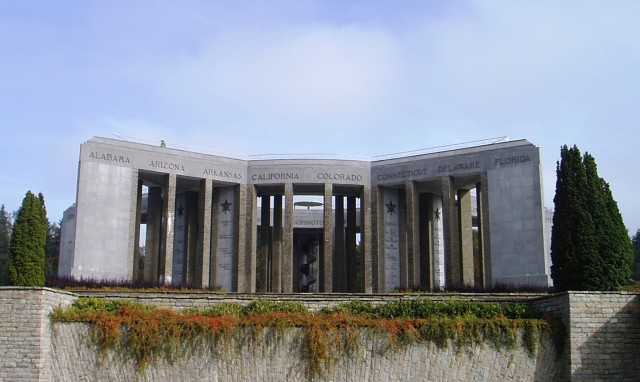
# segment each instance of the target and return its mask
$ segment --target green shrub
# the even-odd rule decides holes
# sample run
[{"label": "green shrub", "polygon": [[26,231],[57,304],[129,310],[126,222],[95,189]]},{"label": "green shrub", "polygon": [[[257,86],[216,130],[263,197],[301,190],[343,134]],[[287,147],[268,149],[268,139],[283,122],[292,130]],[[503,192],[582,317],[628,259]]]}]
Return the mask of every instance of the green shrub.
[{"label": "green shrub", "polygon": [[321,310],[322,313],[330,313],[334,312],[352,315],[371,314],[374,312],[374,308],[371,302],[366,302],[357,300],[353,300],[348,302],[339,304],[333,307],[326,307]]},{"label": "green shrub", "polygon": [[375,307],[372,313],[377,317],[384,318],[412,318],[449,317],[467,317],[490,318],[503,316],[507,318],[515,318],[534,317],[538,315],[525,305],[513,303],[493,303],[462,300],[440,301],[434,301],[427,299],[411,299],[394,301]]},{"label": "green shrub", "polygon": [[68,322],[77,321],[86,322],[92,320],[92,315],[101,314],[105,314],[114,315],[121,311],[125,307],[131,310],[148,311],[154,310],[155,306],[119,299],[114,300],[91,297],[79,297],[72,305],[65,309],[59,307],[54,309],[51,315],[52,322]]},{"label": "green shrub", "polygon": [[77,311],[92,312],[111,312],[116,311],[123,307],[123,306],[132,305],[131,301],[123,300],[113,300],[103,299],[92,297],[82,297],[73,302],[72,309]]},{"label": "green shrub", "polygon": [[253,301],[248,305],[244,308],[245,314],[259,314],[273,312],[296,313],[308,313],[307,307],[303,304],[299,302],[283,301],[278,301],[266,300],[259,299]]},{"label": "green shrub", "polygon": [[201,314],[205,316],[215,317],[226,316],[231,316],[240,317],[244,316],[245,312],[245,308],[241,304],[237,303],[226,302],[222,302],[214,305],[202,308],[188,308],[183,311],[186,314]]}]

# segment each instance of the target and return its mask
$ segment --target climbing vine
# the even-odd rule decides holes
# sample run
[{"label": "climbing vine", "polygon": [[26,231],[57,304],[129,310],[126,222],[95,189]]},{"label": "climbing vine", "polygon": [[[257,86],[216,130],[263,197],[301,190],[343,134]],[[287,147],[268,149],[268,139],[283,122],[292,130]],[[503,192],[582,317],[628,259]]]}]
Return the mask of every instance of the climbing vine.
[{"label": "climbing vine", "polygon": [[92,336],[101,351],[117,350],[133,358],[140,369],[159,356],[174,359],[192,343],[202,341],[212,344],[246,343],[239,337],[251,332],[256,339],[267,329],[282,333],[297,327],[304,358],[307,364],[309,377],[317,376],[328,370],[338,358],[348,356],[361,346],[364,338],[375,338],[376,350],[381,353],[415,343],[434,343],[440,347],[455,346],[459,348],[485,343],[498,348],[512,348],[522,343],[533,356],[540,341],[541,333],[555,330],[553,321],[520,304],[503,304],[463,301],[399,300],[376,306],[366,302],[354,301],[311,313],[302,303],[256,300],[245,306],[233,303],[221,303],[202,308],[192,308],[178,311],[145,305],[124,300],[108,300],[93,298],[79,298],[73,305],[65,309],[58,308],[51,314],[52,322],[83,322],[92,324]]}]

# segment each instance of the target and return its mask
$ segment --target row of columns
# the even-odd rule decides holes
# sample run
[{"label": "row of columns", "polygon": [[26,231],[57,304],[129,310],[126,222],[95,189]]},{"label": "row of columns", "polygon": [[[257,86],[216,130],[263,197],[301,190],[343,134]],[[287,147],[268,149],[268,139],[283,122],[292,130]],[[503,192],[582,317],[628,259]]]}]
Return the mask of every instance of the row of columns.
[{"label": "row of columns", "polygon": [[[477,182],[471,185],[467,184],[458,185],[455,178],[446,177],[442,179],[443,203],[443,212],[446,216],[445,223],[445,241],[448,265],[446,269],[448,285],[459,288],[464,287],[474,287],[487,288],[491,287],[490,240],[488,225],[489,221],[488,200],[488,193],[486,173],[482,173]],[[471,193],[473,187],[476,191],[476,200],[478,239],[478,251],[474,253],[472,229],[472,211],[473,207]]]},{"label": "row of columns", "polygon": [[[434,290],[440,287],[434,258],[437,245],[434,226],[442,218],[446,286],[451,288],[474,287],[487,288],[491,286],[490,241],[488,226],[489,222],[487,181],[486,174],[482,174],[476,183],[457,184],[455,178],[445,177],[439,179],[437,190],[430,187],[429,191],[421,191],[421,184],[417,182],[407,182],[396,189],[398,193],[399,215],[399,259],[400,275],[398,288],[406,289],[418,288]],[[385,268],[385,224],[389,218],[385,212],[384,187],[378,187],[372,192],[373,222],[376,228],[373,252],[377,254],[372,263],[373,271],[369,273],[374,279],[372,283],[376,292],[387,292]],[[474,253],[472,226],[472,202],[471,191],[474,187],[476,191],[477,225],[479,245],[480,250]],[[442,208],[438,211],[434,210],[434,198],[442,198]]]},{"label": "row of columns", "polygon": [[[382,188],[361,187],[360,194],[362,260],[356,264],[356,196],[343,197],[334,195],[333,185],[324,185],[323,236],[319,286],[319,292],[384,292],[384,212]],[[233,289],[244,292],[267,291],[278,293],[293,293],[293,235],[294,223],[293,184],[285,184],[281,194],[262,196],[262,222],[257,233],[257,197],[255,185],[236,185],[236,202],[234,207],[236,236],[233,251],[235,255]],[[472,209],[470,187],[466,185],[457,185],[454,178],[441,177],[440,188],[443,210],[438,212],[444,221],[444,241],[446,284],[452,287],[475,286],[489,287],[491,282],[488,224],[488,199],[486,175],[482,174],[475,186],[477,196],[478,226],[480,251],[474,255],[471,220]],[[173,174],[164,174],[162,184],[148,187],[147,214],[146,253],[142,270],[136,265],[140,262],[139,243],[143,181],[136,171],[135,194],[135,213],[131,217],[132,223],[130,261],[132,278],[152,282],[171,283],[173,274],[175,203],[177,177]],[[434,213],[431,200],[433,194],[421,192],[418,182],[406,182],[399,195],[401,232],[400,287],[409,288],[419,285],[433,289],[435,285],[432,244],[434,239],[431,235]],[[211,208],[221,202],[211,179],[201,179],[196,197],[195,209],[188,211],[191,222],[188,226],[198,228],[187,232],[183,282],[204,288],[216,285],[217,225],[219,208]],[[273,230],[270,223],[271,197],[273,197]],[[256,234],[260,234],[260,246],[256,247]],[[359,278],[354,277],[357,271],[361,274]],[[346,231],[344,217],[346,208]]]},{"label": "row of columns", "polygon": [[[172,284],[174,273],[174,253],[176,197],[177,176],[173,174],[165,174],[160,185],[150,185],[147,192],[146,235],[145,253],[142,269],[138,267],[140,261],[139,242],[142,211],[142,189],[144,182],[139,176],[136,182],[135,211],[132,233],[133,257],[130,263],[132,279],[146,282]],[[204,288],[217,285],[216,272],[218,242],[217,225],[211,223],[219,221],[219,208],[211,208],[215,204],[219,204],[219,196],[210,179],[200,179],[197,192],[186,192],[182,209],[185,216],[183,250],[184,256],[182,260],[183,274],[181,282],[188,285]],[[245,289],[247,279],[242,277],[234,277],[233,286],[239,290]],[[233,271],[237,276],[238,271],[246,267],[243,256],[238,256]],[[247,246],[238,240],[230,251],[243,250]],[[247,192],[242,184],[236,192],[237,197]],[[233,209],[239,215],[244,212],[241,204]],[[245,230],[240,223],[240,233]]]},{"label": "row of columns", "polygon": [[[236,206],[233,212],[238,216],[234,227],[237,231],[234,250],[235,260],[233,285],[235,290],[244,292],[267,291],[278,293],[291,293],[293,289],[293,237],[294,221],[293,184],[284,184],[284,193],[262,198],[262,223],[256,233],[257,219],[256,190],[254,186],[236,185]],[[346,205],[347,219],[345,233],[344,200],[341,196],[335,197],[335,210],[333,204],[334,198],[332,184],[327,184],[324,191],[324,225],[319,286],[320,292],[351,291],[371,292],[371,231],[370,227],[371,211],[367,203],[370,193],[366,187],[362,193],[362,245],[364,249],[363,259],[357,265],[355,261],[357,225],[356,220],[356,196],[348,196]],[[139,242],[142,211],[142,197],[143,179],[136,173],[135,202],[135,212],[132,216],[130,272],[133,279],[171,284],[174,273],[174,245],[177,177],[173,174],[165,174],[160,185],[155,184],[148,186],[146,224],[146,253],[142,270],[137,266],[140,261]],[[201,179],[199,185],[199,190],[186,199],[185,246],[183,264],[184,269],[182,283],[204,288],[217,285],[216,274],[219,208],[211,208],[221,202],[211,180]],[[271,196],[273,196],[273,231],[270,226]],[[362,275],[357,284],[354,276],[357,268]],[[260,237],[260,247],[256,246],[257,233]]]},{"label": "row of columns", "polygon": [[[371,268],[371,259],[370,231],[371,208],[361,208],[361,235],[363,251],[362,259],[356,264],[357,240],[357,196],[346,196],[346,223],[344,197],[340,195],[334,195],[332,184],[325,184],[323,194],[323,234],[322,253],[319,260],[320,267],[318,285],[319,292],[345,292],[349,291],[372,292],[371,279],[366,270]],[[258,269],[257,273],[256,292],[290,293],[294,291],[294,274],[297,270],[294,266],[293,239],[294,217],[293,188],[292,184],[284,184],[284,194],[269,194],[261,195],[261,223],[258,230],[260,236],[256,262]],[[366,188],[361,193],[362,205],[366,207],[370,192]],[[273,226],[270,222],[273,209]],[[273,208],[271,208],[271,198],[273,198]],[[359,272],[360,278],[354,277]],[[284,210],[282,203],[284,197]]]}]

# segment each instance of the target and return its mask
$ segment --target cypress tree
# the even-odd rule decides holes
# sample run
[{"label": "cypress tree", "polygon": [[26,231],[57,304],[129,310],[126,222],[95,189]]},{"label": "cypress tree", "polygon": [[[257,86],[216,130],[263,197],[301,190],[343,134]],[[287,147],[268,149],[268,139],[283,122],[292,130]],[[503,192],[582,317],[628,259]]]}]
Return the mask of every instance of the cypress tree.
[{"label": "cypress tree", "polygon": [[576,145],[570,149],[565,145],[561,150],[561,160],[557,166],[556,194],[554,198],[555,207],[551,246],[552,268],[552,277],[557,290],[614,290],[629,280],[633,258],[633,250],[621,215],[607,182],[598,176],[597,168],[594,157],[587,153],[582,158]]},{"label": "cypress tree", "polygon": [[0,286],[9,285],[8,268],[9,250],[9,246],[11,234],[12,227],[10,217],[8,213],[6,212],[4,204],[0,206]]},{"label": "cypress tree", "polygon": [[584,269],[585,275],[585,280],[583,288],[589,290],[607,290],[611,289],[609,284],[613,282],[609,264],[606,258],[603,254],[610,253],[615,246],[615,238],[608,235],[613,228],[613,222],[608,212],[604,194],[605,182],[598,176],[596,163],[593,157],[586,152],[583,159],[587,181],[587,187],[584,191],[587,202],[586,207],[594,222],[595,234],[598,255],[593,262],[588,264],[588,268]]},{"label": "cypress tree", "polygon": [[9,273],[10,284],[18,286],[44,286],[44,274],[45,248],[47,232],[47,226],[46,211],[42,194],[37,197],[28,190],[17,215],[14,224],[10,242]]},{"label": "cypress tree", "polygon": [[47,222],[48,226],[46,243],[45,250],[45,278],[57,275],[59,259],[61,227],[62,221],[60,221],[60,224],[52,223]]},{"label": "cypress tree", "polygon": [[584,162],[589,185],[587,196],[589,200],[588,207],[596,228],[596,235],[599,255],[597,268],[590,275],[589,290],[614,290],[627,283],[631,274],[631,267],[633,260],[633,252],[630,239],[617,205],[613,197],[608,183],[598,176],[595,160],[590,154],[585,153]]},{"label": "cypress tree", "polygon": [[634,261],[632,273],[632,277],[636,282],[640,281],[640,229],[638,229],[631,239],[634,252]]},{"label": "cypress tree", "polygon": [[603,252],[603,255],[607,257],[611,264],[610,269],[611,280],[614,280],[607,288],[612,290],[629,283],[634,259],[634,252],[632,243],[617,204],[610,189],[609,184],[604,181],[604,197],[612,224],[611,230],[609,234],[613,239],[614,245],[611,247],[610,252]]},{"label": "cypress tree", "polygon": [[593,270],[597,269],[598,257],[594,224],[587,207],[587,199],[584,195],[588,185],[586,173],[579,150],[576,146],[569,148],[565,145],[561,150],[561,159],[557,164],[557,170],[556,193],[554,197],[555,210],[553,221],[551,247],[551,254],[552,262],[551,273],[556,289],[561,290],[583,290],[588,288],[588,278],[592,276]]}]

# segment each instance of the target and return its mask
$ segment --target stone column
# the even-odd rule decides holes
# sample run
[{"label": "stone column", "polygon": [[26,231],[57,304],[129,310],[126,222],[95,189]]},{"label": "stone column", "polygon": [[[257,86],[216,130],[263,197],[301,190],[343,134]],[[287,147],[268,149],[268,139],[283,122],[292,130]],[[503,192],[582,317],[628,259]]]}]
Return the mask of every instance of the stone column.
[{"label": "stone column", "polygon": [[164,178],[164,187],[162,228],[163,236],[161,242],[161,256],[164,261],[164,266],[162,272],[164,284],[169,285],[172,283],[173,248],[174,236],[175,208],[176,184],[177,178],[175,174],[167,174]]},{"label": "stone column", "polygon": [[406,211],[405,215],[406,219],[406,231],[407,271],[407,282],[409,288],[414,288],[420,284],[420,250],[419,215],[419,209],[418,192],[415,183],[410,181],[405,183],[405,200]]},{"label": "stone column", "polygon": [[211,232],[210,249],[209,272],[209,285],[213,287],[218,287],[217,272],[218,241],[219,235],[219,230],[220,208],[218,207],[221,203],[220,198],[220,188],[212,188],[211,207]]},{"label": "stone column", "polygon": [[361,193],[361,204],[360,208],[361,214],[360,230],[361,234],[361,244],[363,252],[363,262],[362,266],[363,278],[363,282],[362,289],[364,293],[372,293],[372,242],[373,244],[372,235],[372,206],[371,189],[367,186],[363,186]]},{"label": "stone column", "polygon": [[201,272],[200,267],[202,261],[198,253],[199,209],[198,203],[199,197],[198,192],[188,191],[185,194],[185,232],[184,276],[183,281],[188,285],[194,285],[199,286],[201,282],[199,276]]},{"label": "stone column", "polygon": [[473,247],[472,224],[472,203],[470,190],[464,189],[457,190],[458,196],[459,226],[461,274],[462,285],[467,286],[474,286],[474,266]]},{"label": "stone column", "polygon": [[398,192],[398,203],[397,212],[399,215],[399,244],[400,282],[400,288],[407,289],[412,286],[409,284],[409,279],[408,264],[409,266],[407,235],[408,226],[407,225],[407,196],[405,190],[400,189]]},{"label": "stone column", "polygon": [[134,179],[132,183],[136,185],[135,191],[135,195],[132,195],[132,200],[135,200],[135,205],[132,206],[132,211],[134,214],[133,225],[130,227],[133,237],[129,240],[133,239],[133,246],[132,250],[133,256],[132,262],[128,262],[132,266],[131,279],[134,281],[138,281],[142,276],[139,266],[141,254],[140,253],[140,229],[142,214],[142,193],[143,181],[139,178],[137,169],[133,169]]},{"label": "stone column", "polygon": [[260,244],[257,255],[257,266],[256,273],[257,277],[256,282],[256,292],[268,292],[269,290],[268,282],[269,278],[269,261],[268,257],[271,238],[270,208],[270,195],[261,195],[261,213],[260,236]]},{"label": "stone column", "polygon": [[422,287],[433,291],[432,263],[433,265],[432,236],[432,227],[433,211],[432,207],[433,201],[433,194],[419,194],[418,198],[419,202],[418,221],[420,249],[419,254],[420,277],[419,282]]},{"label": "stone column", "polygon": [[431,239],[431,244],[430,248],[431,254],[431,259],[433,286],[435,289],[440,290],[444,289],[446,285],[446,271],[444,230],[443,211],[443,198],[439,195],[435,195],[431,194],[431,208],[432,214],[430,235]]},{"label": "stone column", "polygon": [[333,185],[329,183],[324,185],[324,201],[323,212],[324,216],[323,231],[323,242],[324,240],[322,259],[322,270],[323,272],[322,283],[320,291],[325,293],[329,293],[333,292],[333,260],[334,238],[334,222],[333,199]]},{"label": "stone column", "polygon": [[[242,261],[241,251],[240,253],[238,247],[241,242],[239,238],[239,227],[242,227],[238,220],[241,201],[238,201],[239,195],[238,186],[226,186],[224,187],[217,187],[213,189],[211,240],[211,256],[209,271],[210,285],[222,288],[227,291],[232,292],[238,291],[238,269],[242,270],[243,262],[239,268],[238,261]],[[240,271],[243,278],[245,273]]]},{"label": "stone column", "polygon": [[347,292],[347,266],[345,241],[344,196],[340,195],[335,195],[334,223],[335,227],[334,240],[333,265],[334,283],[333,287],[335,292]]},{"label": "stone column", "polygon": [[293,289],[293,234],[294,216],[293,185],[290,183],[285,183],[285,215],[283,233],[282,264],[282,293],[292,293]]},{"label": "stone column", "polygon": [[461,287],[460,254],[458,249],[459,237],[458,220],[455,196],[455,190],[451,177],[442,177],[442,212],[444,245],[445,271],[446,287]]},{"label": "stone column", "polygon": [[[402,191],[396,188],[382,188],[380,192],[381,199],[383,200],[384,213],[381,213],[384,219],[384,241],[381,250],[382,265],[384,266],[382,275],[384,276],[381,292],[387,292],[394,289],[406,288],[406,265],[405,257],[406,251],[403,247],[406,241],[403,237],[404,229],[402,211],[404,208],[404,197]],[[403,276],[405,280],[403,285]]]},{"label": "stone column", "polygon": [[202,288],[210,287],[211,244],[212,220],[212,179],[202,179],[200,183],[198,209],[198,216],[199,224],[201,228],[198,233],[198,256],[200,260],[199,265],[200,274],[199,275],[199,286]]},{"label": "stone column", "polygon": [[491,261],[490,230],[489,227],[490,220],[489,205],[488,178],[486,172],[481,174],[481,179],[476,188],[478,194],[477,199],[478,229],[480,242],[483,279],[482,284],[484,288],[492,288]]},{"label": "stone column", "polygon": [[374,292],[381,293],[385,292],[386,288],[385,269],[385,217],[384,194],[382,188],[376,185],[372,192],[372,205],[375,209],[375,211],[372,215],[376,221],[375,228],[375,241],[374,241],[376,248],[374,251],[373,272],[375,278],[374,283]]},{"label": "stone column", "polygon": [[238,219],[237,223],[238,227],[237,263],[237,291],[247,293],[255,293],[256,287],[256,243],[257,221],[257,208],[255,186],[240,184],[238,187],[237,201],[238,199]]},{"label": "stone column", "polygon": [[359,286],[361,282],[358,278],[358,272],[361,271],[357,257],[357,248],[356,237],[357,233],[356,220],[356,196],[347,196],[347,211],[346,244],[347,282],[347,292],[362,292]]},{"label": "stone column", "polygon": [[144,282],[156,283],[159,281],[160,247],[162,220],[162,191],[161,187],[149,187],[147,201],[147,225],[143,276]]},{"label": "stone column", "polygon": [[283,231],[282,227],[283,209],[283,195],[274,195],[273,222],[272,251],[272,261],[271,284],[271,291],[275,293],[282,293],[282,251]]}]

